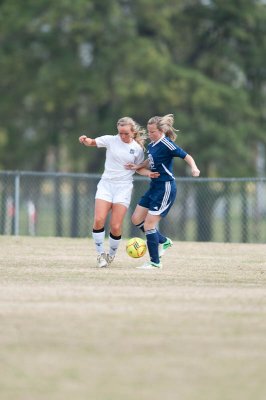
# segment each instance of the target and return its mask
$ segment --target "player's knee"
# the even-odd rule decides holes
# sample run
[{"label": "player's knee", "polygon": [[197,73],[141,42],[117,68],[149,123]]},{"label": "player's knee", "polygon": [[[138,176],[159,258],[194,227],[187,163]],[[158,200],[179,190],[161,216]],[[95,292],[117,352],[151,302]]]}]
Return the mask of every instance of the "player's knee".
[{"label": "player's knee", "polygon": [[121,234],[121,224],[117,223],[111,223],[110,228],[111,231],[114,236],[120,236]]},{"label": "player's knee", "polygon": [[131,218],[132,223],[135,225],[137,225],[141,222],[137,215],[134,213],[133,214]]},{"label": "player's knee", "polygon": [[105,223],[105,220],[104,219],[100,217],[96,217],[94,220],[94,225],[95,229],[102,229],[100,228],[104,227]]}]

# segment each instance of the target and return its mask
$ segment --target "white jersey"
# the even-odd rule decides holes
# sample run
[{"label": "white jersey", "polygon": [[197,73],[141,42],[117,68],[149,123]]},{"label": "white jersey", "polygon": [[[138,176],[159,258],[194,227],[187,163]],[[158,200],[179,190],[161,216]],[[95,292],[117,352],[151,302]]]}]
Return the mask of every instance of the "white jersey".
[{"label": "white jersey", "polygon": [[106,147],[106,154],[105,169],[101,179],[113,180],[121,182],[122,181],[132,182],[135,171],[125,169],[125,164],[130,163],[138,164],[143,162],[144,158],[144,153],[142,147],[134,140],[130,143],[124,143],[118,134],[114,136],[106,135],[99,137],[95,139],[97,147]]}]

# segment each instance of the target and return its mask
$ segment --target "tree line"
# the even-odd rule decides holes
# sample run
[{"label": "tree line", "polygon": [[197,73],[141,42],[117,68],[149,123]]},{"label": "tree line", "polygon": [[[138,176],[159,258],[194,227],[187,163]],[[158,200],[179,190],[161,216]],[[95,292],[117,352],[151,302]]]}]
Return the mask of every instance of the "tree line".
[{"label": "tree line", "polygon": [[[266,3],[262,0],[129,0],[56,0],[27,0],[20,2],[13,0],[1,0],[0,8],[0,169],[19,170],[87,172],[101,172],[103,165],[103,150],[81,148],[77,139],[80,134],[85,133],[94,137],[104,134],[116,134],[116,119],[128,115],[144,126],[151,116],[173,113],[178,134],[177,143],[195,157],[203,176],[250,176],[256,174],[256,155],[258,143],[265,144],[266,62]],[[178,176],[186,174],[183,163],[175,163],[176,172]]]}]

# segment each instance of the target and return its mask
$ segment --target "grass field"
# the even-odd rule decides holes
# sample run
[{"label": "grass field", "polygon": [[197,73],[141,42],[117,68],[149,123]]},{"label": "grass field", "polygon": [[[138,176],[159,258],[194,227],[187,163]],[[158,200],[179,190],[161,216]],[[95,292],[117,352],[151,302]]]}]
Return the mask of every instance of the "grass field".
[{"label": "grass field", "polygon": [[109,269],[96,269],[95,264],[95,254],[92,241],[86,239],[11,237],[0,236],[0,338],[1,342],[0,369],[0,400],[243,400],[266,400],[266,245],[176,242],[164,257],[164,270],[144,271],[134,268],[145,260],[133,260],[126,255],[122,244],[115,263]]}]

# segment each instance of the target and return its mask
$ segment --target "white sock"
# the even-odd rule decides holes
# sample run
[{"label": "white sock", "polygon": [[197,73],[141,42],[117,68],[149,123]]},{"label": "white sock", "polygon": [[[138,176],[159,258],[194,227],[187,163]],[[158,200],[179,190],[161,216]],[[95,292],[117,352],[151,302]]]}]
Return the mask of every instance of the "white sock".
[{"label": "white sock", "polygon": [[120,243],[121,239],[121,235],[116,237],[110,233],[109,238],[109,254],[110,256],[114,256],[116,253]]},{"label": "white sock", "polygon": [[92,232],[92,237],[93,237],[97,253],[100,254],[104,253],[104,246],[105,232],[104,230],[101,232]]}]

